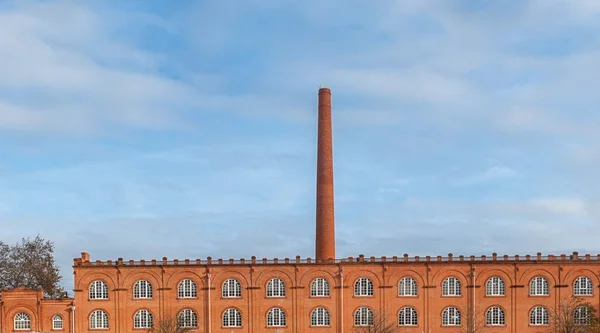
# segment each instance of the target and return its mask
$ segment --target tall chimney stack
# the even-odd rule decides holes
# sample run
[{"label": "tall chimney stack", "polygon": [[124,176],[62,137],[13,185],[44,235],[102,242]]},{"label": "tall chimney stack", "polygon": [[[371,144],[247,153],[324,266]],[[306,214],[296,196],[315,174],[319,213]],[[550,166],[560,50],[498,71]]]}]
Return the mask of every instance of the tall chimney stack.
[{"label": "tall chimney stack", "polygon": [[330,258],[335,259],[335,239],[334,216],[334,199],[333,166],[332,131],[331,100],[331,91],[327,88],[320,88],[318,96],[318,135],[317,170],[316,214],[316,259],[326,263]]}]

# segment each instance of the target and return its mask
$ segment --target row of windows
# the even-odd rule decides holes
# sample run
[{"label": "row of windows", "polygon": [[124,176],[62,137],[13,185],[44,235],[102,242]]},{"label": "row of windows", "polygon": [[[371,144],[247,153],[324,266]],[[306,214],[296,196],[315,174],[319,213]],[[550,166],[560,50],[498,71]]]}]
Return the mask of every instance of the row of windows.
[{"label": "row of windows", "polygon": [[[404,307],[399,311],[397,320],[398,326],[418,326],[418,313],[413,307]],[[504,326],[506,316],[504,310],[497,306],[492,306],[486,311],[485,318],[487,326]],[[242,316],[240,311],[234,308],[229,308],[222,313],[222,327],[242,327]],[[529,325],[549,325],[549,313],[546,307],[536,306],[529,312]],[[447,307],[442,313],[442,326],[460,326],[462,322],[462,316],[460,310],[455,307]],[[282,308],[271,308],[267,314],[267,327],[285,327],[287,323],[286,314]],[[311,311],[311,326],[331,326],[331,317],[329,311],[321,306]],[[373,311],[367,307],[359,307],[354,314],[354,326],[368,326],[373,325],[374,317]],[[192,328],[198,327],[198,317],[196,311],[189,309],[183,309],[178,316],[179,327]],[[91,313],[89,325],[90,329],[109,329],[109,322],[107,313],[101,310],[96,310]],[[138,310],[134,316],[134,328],[152,328],[154,323],[152,314],[147,310]],[[591,312],[587,307],[582,306],[575,309],[572,315],[574,323],[578,325],[590,324]],[[31,330],[31,321],[29,315],[25,313],[18,313],[14,320],[14,330]],[[53,319],[53,329],[63,329],[62,317],[56,315]]]},{"label": "row of windows", "polygon": [[[235,279],[227,279],[222,286],[222,297],[227,298],[239,298],[242,294],[242,290],[240,282]],[[153,288],[151,282],[144,280],[135,282],[133,295],[135,299],[151,299],[153,296]],[[178,286],[178,298],[197,298],[197,285],[192,279],[185,279],[180,282]],[[267,297],[286,297],[286,286],[282,279],[274,278],[268,282],[266,290]],[[328,280],[321,278],[316,278],[311,283],[310,291],[312,296],[318,297],[321,296],[325,297],[330,296],[330,286]],[[108,286],[103,280],[96,280],[91,283],[89,290],[89,299],[108,299]]]},{"label": "row of windows", "polygon": [[[26,313],[22,312],[15,315],[14,320],[14,330],[31,330],[31,317]],[[63,330],[63,318],[59,315],[55,315],[52,320],[52,330]]]},{"label": "row of windows", "polygon": [[[530,296],[549,296],[549,285],[546,277],[538,276],[532,279],[529,286]],[[398,284],[398,296],[418,296],[418,282],[412,277],[403,277]],[[593,284],[590,278],[583,276],[576,279],[573,288],[573,296],[593,296]],[[370,278],[362,277],[357,279],[354,285],[354,296],[374,296],[374,284]],[[504,280],[499,277],[492,277],[486,281],[486,296],[504,296],[506,289]],[[241,283],[237,280],[232,278],[226,280],[222,286],[222,298],[234,298],[241,297],[242,293]],[[454,277],[444,279],[442,286],[442,296],[462,296],[462,286],[460,280]],[[267,283],[266,292],[267,297],[286,297],[286,286],[282,279],[274,278]],[[178,284],[178,298],[197,298],[197,285],[192,279],[185,279]],[[141,280],[134,283],[134,299],[152,299],[153,288],[151,283],[145,280]],[[96,280],[90,285],[89,294],[89,299],[108,299],[108,286],[104,281]],[[316,278],[311,283],[311,296],[330,296],[329,282],[323,278]]]}]

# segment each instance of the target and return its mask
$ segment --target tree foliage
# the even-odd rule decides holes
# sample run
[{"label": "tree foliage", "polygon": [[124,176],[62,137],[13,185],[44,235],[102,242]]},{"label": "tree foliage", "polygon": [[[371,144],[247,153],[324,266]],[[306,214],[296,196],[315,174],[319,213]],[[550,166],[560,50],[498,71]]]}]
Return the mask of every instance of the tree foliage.
[{"label": "tree foliage", "polygon": [[[596,310],[592,304],[578,297],[566,299],[559,302],[558,306],[549,309],[549,318],[551,326],[550,331],[554,333],[600,333],[600,320],[596,314]],[[588,315],[584,318],[588,319],[581,322],[581,317],[576,318],[575,313],[579,310]]]},{"label": "tree foliage", "polygon": [[24,287],[36,290],[43,289],[47,297],[62,297],[64,292],[59,283],[62,278],[59,271],[59,267],[55,264],[54,257],[54,243],[43,239],[38,235],[35,239],[23,238],[21,242],[13,245],[9,245],[0,241],[0,290],[5,289],[7,290],[19,287]]},{"label": "tree foliage", "polygon": [[154,323],[154,327],[148,330],[149,333],[186,333],[191,331],[191,328],[184,328],[179,326],[179,320],[175,317],[169,317],[158,320]]}]

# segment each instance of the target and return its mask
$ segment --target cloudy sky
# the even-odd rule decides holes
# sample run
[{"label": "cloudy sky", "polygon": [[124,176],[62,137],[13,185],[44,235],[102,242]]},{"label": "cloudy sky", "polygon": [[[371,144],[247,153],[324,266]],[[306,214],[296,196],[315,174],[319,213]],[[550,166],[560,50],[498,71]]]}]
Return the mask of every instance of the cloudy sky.
[{"label": "cloudy sky", "polygon": [[314,223],[317,92],[320,84],[333,89],[337,255],[459,255],[600,252],[598,229],[600,218],[600,91],[600,2],[595,0],[435,1],[268,0],[246,1],[147,1],[0,1],[0,238],[9,244],[38,234],[55,242],[57,259],[68,287],[72,282],[71,260],[85,250],[95,259],[218,258],[314,256]]}]

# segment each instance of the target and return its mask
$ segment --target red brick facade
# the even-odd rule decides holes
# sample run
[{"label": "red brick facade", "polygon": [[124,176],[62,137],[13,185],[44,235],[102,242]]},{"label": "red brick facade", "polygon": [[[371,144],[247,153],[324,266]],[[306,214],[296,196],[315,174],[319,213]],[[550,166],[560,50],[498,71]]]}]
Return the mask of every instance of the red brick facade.
[{"label": "red brick facade", "polygon": [[[54,300],[43,299],[42,292],[19,289],[3,292],[0,307],[1,332],[54,331],[52,319],[57,315],[63,319],[63,332],[79,333],[100,331],[110,333],[145,332],[148,326],[163,318],[181,318],[182,324],[193,327],[195,333],[266,332],[328,332],[347,333],[359,325],[367,325],[372,315],[382,314],[399,325],[402,332],[458,332],[458,326],[466,324],[468,314],[475,309],[479,318],[489,322],[485,332],[498,333],[535,333],[548,331],[550,321],[548,316],[561,300],[578,296],[600,308],[600,256],[583,255],[537,256],[445,257],[365,257],[325,260],[335,257],[333,199],[333,166],[331,136],[331,102],[329,88],[319,90],[319,132],[316,216],[316,262],[310,258],[229,260],[218,259],[127,261],[92,261],[86,252],[74,260],[74,299]],[[28,316],[30,329],[15,330],[15,319],[22,312]]]},{"label": "red brick facade", "polygon": [[[17,288],[10,290],[3,290],[0,302],[0,332],[9,332],[72,332],[71,324],[72,322],[73,298],[55,299],[45,299],[41,290],[32,290],[24,288]],[[15,318],[19,316],[21,327],[28,327],[31,329],[15,330]]]}]

